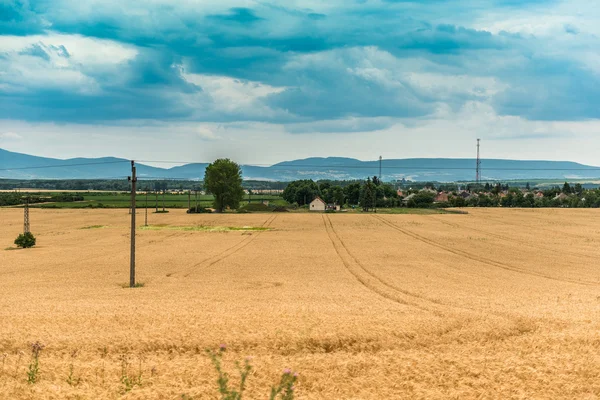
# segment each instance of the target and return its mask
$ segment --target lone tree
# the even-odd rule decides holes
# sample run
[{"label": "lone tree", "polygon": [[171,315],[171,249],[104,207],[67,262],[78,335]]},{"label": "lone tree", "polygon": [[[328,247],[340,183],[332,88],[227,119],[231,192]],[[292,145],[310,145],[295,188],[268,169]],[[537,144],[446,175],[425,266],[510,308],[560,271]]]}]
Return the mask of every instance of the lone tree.
[{"label": "lone tree", "polygon": [[204,181],[207,191],[215,196],[214,205],[216,211],[221,212],[227,207],[234,209],[238,207],[244,195],[244,191],[242,187],[242,183],[241,170],[238,164],[228,159],[218,159],[209,165],[206,169]]}]

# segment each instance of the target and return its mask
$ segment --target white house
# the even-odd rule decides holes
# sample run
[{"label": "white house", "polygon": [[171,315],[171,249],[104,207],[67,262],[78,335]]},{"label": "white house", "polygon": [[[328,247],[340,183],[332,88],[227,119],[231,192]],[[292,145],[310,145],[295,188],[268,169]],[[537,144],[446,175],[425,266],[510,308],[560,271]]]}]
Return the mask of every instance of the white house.
[{"label": "white house", "polygon": [[326,209],[326,203],[320,197],[316,197],[310,204],[309,209],[311,211],[325,211]]}]

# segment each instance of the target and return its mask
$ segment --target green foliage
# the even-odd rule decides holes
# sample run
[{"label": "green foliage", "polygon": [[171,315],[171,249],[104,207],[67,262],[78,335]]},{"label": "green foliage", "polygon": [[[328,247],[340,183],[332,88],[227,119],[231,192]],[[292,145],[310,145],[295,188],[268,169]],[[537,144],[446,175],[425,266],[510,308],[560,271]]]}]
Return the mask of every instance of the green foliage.
[{"label": "green foliage", "polygon": [[225,346],[221,345],[218,351],[207,349],[207,352],[218,374],[218,379],[217,381],[221,400],[238,400],[242,399],[245,388],[247,378],[252,368],[249,362],[249,358],[245,359],[243,366],[238,362],[236,362],[236,366],[240,375],[240,382],[237,390],[229,387],[229,375],[222,369],[222,355],[225,351]]},{"label": "green foliage", "polygon": [[407,206],[411,208],[428,208],[432,206],[434,202],[436,196],[433,192],[425,191],[421,191],[408,201]]},{"label": "green foliage", "polygon": [[359,205],[361,193],[361,184],[356,182],[357,183],[352,183],[343,188],[344,195],[348,204],[351,205]]},{"label": "green foliage", "polygon": [[297,380],[298,375],[290,370],[285,368],[278,384],[278,385],[272,387],[270,395],[269,400],[275,400],[280,396],[279,398],[283,400],[290,400],[294,399],[294,394],[295,384]]},{"label": "green foliage", "polygon": [[238,164],[228,159],[218,159],[206,168],[205,177],[205,186],[207,190],[215,196],[214,203],[214,208],[219,212],[223,212],[227,206],[233,209],[237,209],[244,196],[244,191],[242,187],[242,181],[241,170]]},{"label": "green foliage", "polygon": [[15,238],[14,244],[21,248],[30,248],[36,245],[36,239],[34,236],[31,232],[27,232],[23,234],[19,234],[19,235],[16,240]]},{"label": "green foliage", "polygon": [[370,178],[368,178],[361,188],[360,197],[360,205],[364,212],[374,208],[376,204],[376,188]]},{"label": "green foliage", "polygon": [[290,183],[283,192],[282,196],[287,202],[292,203],[296,203],[300,206],[308,204],[316,197],[320,195],[319,185],[312,180],[298,180]]},{"label": "green foliage", "polygon": [[194,206],[190,208],[189,208],[187,212],[188,214],[191,213],[212,213],[212,210],[209,209],[204,207],[198,206],[199,207]]}]

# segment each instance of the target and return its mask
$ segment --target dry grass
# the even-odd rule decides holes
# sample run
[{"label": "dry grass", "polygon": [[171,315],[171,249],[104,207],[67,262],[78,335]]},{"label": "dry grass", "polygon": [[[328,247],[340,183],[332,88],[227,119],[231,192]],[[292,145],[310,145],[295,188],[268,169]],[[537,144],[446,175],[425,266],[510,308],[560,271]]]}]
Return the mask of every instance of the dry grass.
[{"label": "dry grass", "polygon": [[[482,398],[598,398],[600,394],[600,251],[600,223],[597,210],[471,210],[469,215],[353,215],[263,214],[189,215],[179,211],[151,216],[150,224],[176,227],[203,226],[202,230],[140,230],[138,236],[138,279],[146,285],[132,290],[120,287],[129,277],[128,215],[126,210],[37,210],[31,210],[32,230],[39,240],[36,249],[0,252],[0,399],[180,399],[183,393],[195,399],[217,398],[215,374],[203,350],[226,342],[225,367],[233,372],[233,362],[252,355],[255,368],[248,381],[248,398],[265,399],[284,367],[299,371],[298,397],[303,399]],[[0,245],[9,246],[22,228],[22,210],[0,208]],[[38,383],[28,384],[29,344],[38,340],[47,346],[40,354]],[[270,230],[218,231],[217,227],[262,227]],[[124,372],[130,382],[140,382],[125,392]],[[96,225],[104,229],[80,229]]]}]

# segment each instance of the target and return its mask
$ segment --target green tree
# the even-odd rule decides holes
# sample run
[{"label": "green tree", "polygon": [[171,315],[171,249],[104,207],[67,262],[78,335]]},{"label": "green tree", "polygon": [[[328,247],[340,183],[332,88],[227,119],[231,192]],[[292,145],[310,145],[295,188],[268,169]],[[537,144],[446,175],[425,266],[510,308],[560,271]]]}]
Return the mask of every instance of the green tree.
[{"label": "green tree", "polygon": [[310,203],[315,197],[319,195],[319,189],[317,184],[312,180],[299,180],[290,182],[283,192],[282,196],[287,202],[292,203],[296,203],[301,206]]},{"label": "green tree", "polygon": [[434,202],[435,198],[435,194],[427,191],[423,191],[416,194],[413,198],[408,201],[407,206],[411,208],[428,208],[432,206]]},{"label": "green tree", "polygon": [[363,186],[362,185],[360,196],[360,205],[364,211],[368,211],[375,207],[375,203],[376,187],[373,183],[369,177]]},{"label": "green tree", "polygon": [[570,186],[568,182],[565,182],[563,186],[562,193],[567,194],[571,194],[572,192],[571,186]]},{"label": "green tree", "polygon": [[344,194],[346,198],[349,205],[358,205],[360,201],[361,190],[361,186],[360,183],[355,182],[350,184],[342,189],[344,190]]},{"label": "green tree", "polygon": [[335,203],[341,206],[344,205],[345,201],[345,197],[343,188],[340,186],[333,186],[330,190],[331,195]]},{"label": "green tree", "polygon": [[218,212],[222,212],[227,207],[234,209],[238,208],[241,201],[244,195],[244,191],[242,187],[242,181],[241,170],[238,164],[228,159],[218,159],[212,163],[206,168],[205,177],[205,186],[208,192],[214,195],[214,207]]}]

